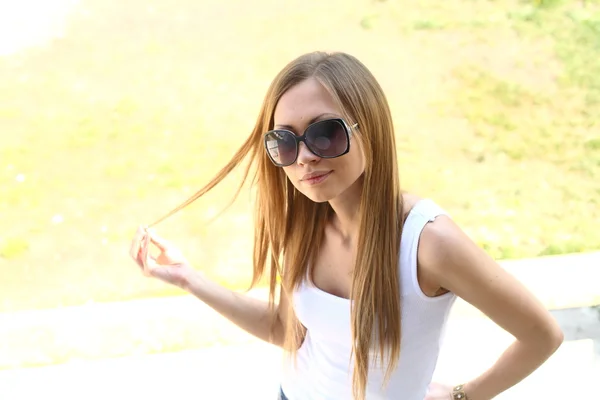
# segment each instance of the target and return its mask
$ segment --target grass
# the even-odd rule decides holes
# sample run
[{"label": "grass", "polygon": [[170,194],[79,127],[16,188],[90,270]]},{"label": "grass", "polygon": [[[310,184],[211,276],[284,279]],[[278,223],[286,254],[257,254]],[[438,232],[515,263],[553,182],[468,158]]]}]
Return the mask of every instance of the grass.
[{"label": "grass", "polygon": [[[301,53],[316,49],[343,50],[355,54],[373,71],[387,92],[396,123],[402,179],[405,188],[438,201],[484,249],[501,259],[600,249],[599,213],[600,182],[600,10],[598,1],[461,1],[400,3],[391,1],[293,1],[284,3],[207,0],[202,2],[87,0],[80,3],[69,19],[65,35],[49,44],[0,58],[0,312],[175,294],[176,290],[142,278],[126,253],[137,224],[147,223],[171,209],[205,183],[228,159],[250,131],[269,81],[286,62]],[[244,190],[238,202],[217,221],[207,225],[233,193],[240,171],[212,194],[158,227],[162,234],[178,244],[198,268],[229,287],[243,288],[249,283],[252,236],[250,193]]]}]

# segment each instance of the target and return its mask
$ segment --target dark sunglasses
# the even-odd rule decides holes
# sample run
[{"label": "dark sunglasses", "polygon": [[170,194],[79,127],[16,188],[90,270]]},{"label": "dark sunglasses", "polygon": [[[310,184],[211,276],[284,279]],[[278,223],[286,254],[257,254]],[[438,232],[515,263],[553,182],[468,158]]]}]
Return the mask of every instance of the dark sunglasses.
[{"label": "dark sunglasses", "polygon": [[264,135],[264,142],[265,148],[269,157],[274,164],[279,167],[283,167],[288,166],[296,162],[299,151],[299,143],[304,142],[306,146],[312,153],[321,158],[334,158],[339,157],[348,153],[350,148],[350,137],[353,131],[358,125],[357,123],[349,127],[347,123],[341,118],[335,118],[316,122],[308,126],[302,136],[298,136],[289,130],[277,129],[269,131]]}]

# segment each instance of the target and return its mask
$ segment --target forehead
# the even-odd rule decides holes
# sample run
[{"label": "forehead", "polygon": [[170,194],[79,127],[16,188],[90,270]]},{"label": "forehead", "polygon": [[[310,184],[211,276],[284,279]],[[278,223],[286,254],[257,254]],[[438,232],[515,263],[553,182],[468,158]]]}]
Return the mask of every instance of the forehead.
[{"label": "forehead", "polygon": [[283,94],[276,107],[274,114],[274,124],[292,126],[298,128],[305,127],[316,116],[323,114],[327,114],[340,115],[340,111],[335,101],[329,92],[314,78],[310,78],[292,87]]}]

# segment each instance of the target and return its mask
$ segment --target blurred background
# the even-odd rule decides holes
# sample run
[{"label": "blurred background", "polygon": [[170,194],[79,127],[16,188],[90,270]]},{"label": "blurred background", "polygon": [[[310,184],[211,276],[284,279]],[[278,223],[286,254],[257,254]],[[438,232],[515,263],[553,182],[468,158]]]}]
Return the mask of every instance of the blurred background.
[{"label": "blurred background", "polygon": [[[4,316],[109,302],[180,295],[180,291],[142,277],[128,255],[129,243],[138,225],[153,222],[201,188],[227,162],[252,129],[269,82],[284,65],[302,53],[317,50],[349,52],[363,61],[385,88],[395,121],[403,189],[439,202],[478,244],[499,260],[600,250],[600,1],[458,0],[433,1],[365,0],[177,0],[25,0],[0,2],[0,310]],[[50,364],[76,359],[185,349],[227,340],[215,332],[205,338],[173,325],[126,326],[127,315],[100,334],[90,328],[85,339],[72,333],[76,323],[41,317],[20,321],[16,317],[0,321],[0,340],[3,344],[0,368]],[[159,233],[177,244],[199,269],[231,289],[247,289],[251,275],[252,191],[246,187],[232,206],[215,219],[232,197],[244,170],[238,171],[207,196],[156,227]],[[83,313],[76,318],[77,325],[99,322]],[[148,339],[153,331],[161,331],[162,340]]]}]

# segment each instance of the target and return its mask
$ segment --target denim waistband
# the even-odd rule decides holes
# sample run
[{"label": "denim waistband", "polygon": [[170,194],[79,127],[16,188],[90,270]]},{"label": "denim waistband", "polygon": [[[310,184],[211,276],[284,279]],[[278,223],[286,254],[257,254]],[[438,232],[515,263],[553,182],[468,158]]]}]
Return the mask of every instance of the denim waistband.
[{"label": "denim waistband", "polygon": [[281,387],[280,386],[280,391],[278,400],[289,400],[285,395]]}]

